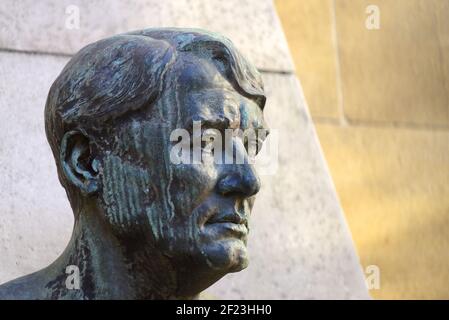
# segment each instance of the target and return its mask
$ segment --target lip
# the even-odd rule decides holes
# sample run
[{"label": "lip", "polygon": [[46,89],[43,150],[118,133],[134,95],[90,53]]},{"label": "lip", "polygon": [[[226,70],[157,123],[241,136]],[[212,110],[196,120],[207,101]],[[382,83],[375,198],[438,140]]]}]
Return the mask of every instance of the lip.
[{"label": "lip", "polygon": [[229,211],[220,214],[216,214],[210,218],[206,222],[205,226],[221,233],[226,234],[239,238],[246,238],[249,232],[248,224],[248,220],[244,213],[240,213],[236,211]]},{"label": "lip", "polygon": [[216,222],[208,224],[208,226],[214,228],[216,231],[215,227],[222,230],[230,235],[241,236],[245,236],[247,235],[249,231],[245,224],[238,224],[231,222]]},{"label": "lip", "polygon": [[218,215],[209,219],[206,223],[207,224],[219,224],[217,223],[224,224],[243,225],[247,230],[248,228],[248,221],[244,216],[246,215],[235,212],[231,212],[233,213],[229,213],[222,215]]}]

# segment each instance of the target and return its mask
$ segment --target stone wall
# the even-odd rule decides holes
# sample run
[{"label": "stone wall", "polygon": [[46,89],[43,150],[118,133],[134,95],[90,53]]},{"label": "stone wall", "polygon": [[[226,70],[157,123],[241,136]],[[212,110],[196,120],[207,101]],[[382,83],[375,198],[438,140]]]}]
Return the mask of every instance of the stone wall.
[{"label": "stone wall", "polygon": [[[379,267],[381,278],[380,288],[370,291],[374,298],[403,299],[427,298],[449,299],[449,263],[449,169],[449,0],[315,0],[311,1],[277,0],[276,4],[315,125],[350,227],[364,267],[375,265]],[[379,29],[369,27],[374,13],[368,6],[377,6],[379,17]]]},{"label": "stone wall", "polygon": [[[126,1],[89,1],[85,0],[57,1],[25,1],[3,0],[0,7],[0,131],[2,135],[0,142],[0,250],[0,283],[44,267],[62,252],[70,236],[73,220],[69,204],[56,176],[56,170],[44,133],[43,108],[49,87],[71,55],[88,43],[106,36],[135,29],[161,26],[198,27],[222,33],[232,39],[236,45],[262,72],[265,81],[268,100],[266,108],[267,120],[271,128],[279,130],[279,165],[276,174],[262,176],[262,188],[255,206],[249,243],[251,259],[250,266],[245,271],[227,276],[208,290],[209,296],[220,298],[267,299],[307,299],[368,298],[362,271],[330,177],[316,135],[299,83],[296,78],[286,42],[272,3],[267,0],[236,1],[173,1],[141,0],[131,5]],[[66,22],[74,8],[69,5],[75,5],[80,15],[79,30]]]}]

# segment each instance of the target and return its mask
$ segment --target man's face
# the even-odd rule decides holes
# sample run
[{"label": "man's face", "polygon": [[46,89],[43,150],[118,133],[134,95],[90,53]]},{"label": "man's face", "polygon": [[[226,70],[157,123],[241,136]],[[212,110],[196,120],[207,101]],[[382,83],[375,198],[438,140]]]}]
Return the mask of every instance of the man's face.
[{"label": "man's face", "polygon": [[[185,270],[214,270],[222,275],[241,270],[247,266],[248,258],[246,246],[249,227],[248,223],[255,196],[260,187],[259,179],[252,164],[248,163],[247,143],[242,136],[231,136],[226,148],[226,142],[222,142],[222,155],[234,153],[234,157],[246,160],[241,164],[212,161],[214,154],[202,148],[203,161],[195,164],[184,163],[176,164],[170,160],[170,153],[177,142],[169,140],[174,129],[185,129],[192,133],[193,121],[200,121],[203,134],[211,129],[225,137],[225,129],[256,130],[266,128],[261,109],[254,101],[238,93],[211,62],[196,57],[186,58],[173,72],[172,80],[152,110],[143,115],[135,116],[118,136],[115,146],[116,151],[105,155],[103,169],[103,199],[109,221],[121,234],[142,238],[141,244],[154,246],[166,256],[174,260]],[[191,142],[194,137],[190,135]]]}]

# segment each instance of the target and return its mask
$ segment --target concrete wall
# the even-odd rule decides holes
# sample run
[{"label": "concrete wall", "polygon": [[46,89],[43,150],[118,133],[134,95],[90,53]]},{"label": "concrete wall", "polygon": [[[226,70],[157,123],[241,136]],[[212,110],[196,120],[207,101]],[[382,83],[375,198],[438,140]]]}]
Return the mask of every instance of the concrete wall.
[{"label": "concrete wall", "polygon": [[[364,267],[375,264],[380,268],[381,280],[380,289],[369,291],[374,298],[449,298],[449,102],[449,0],[315,0],[311,1],[277,0],[276,4],[305,94],[351,230]],[[380,15],[380,29],[367,29],[366,22],[373,14],[366,12],[368,5],[377,5]]]},{"label": "concrete wall", "polygon": [[[232,39],[238,48],[248,56],[263,73],[268,99],[266,115],[270,127],[279,131],[279,165],[276,174],[262,176],[262,188],[255,207],[250,243],[251,264],[247,270],[226,277],[208,290],[210,296],[221,298],[311,298],[368,298],[359,262],[317,139],[316,133],[297,79],[293,72],[293,66],[278,19],[271,1],[171,1],[141,0],[131,5],[126,1],[19,1],[7,0],[0,4],[0,131],[2,135],[0,142],[0,199],[0,282],[34,271],[48,264],[61,253],[70,235],[73,220],[67,199],[57,180],[55,167],[44,135],[43,110],[49,86],[72,54],[87,43],[112,34],[146,27],[169,26],[200,27],[222,33]],[[80,29],[66,28],[67,15],[66,8],[71,4],[76,5],[80,13]]]}]

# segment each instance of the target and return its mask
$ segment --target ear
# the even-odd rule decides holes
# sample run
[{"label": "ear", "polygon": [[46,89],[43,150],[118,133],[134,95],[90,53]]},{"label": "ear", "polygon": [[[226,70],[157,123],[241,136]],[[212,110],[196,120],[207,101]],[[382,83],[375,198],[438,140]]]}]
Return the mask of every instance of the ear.
[{"label": "ear", "polygon": [[83,194],[87,195],[91,195],[95,193],[99,190],[98,177],[98,162],[94,158],[91,151],[88,138],[83,134],[77,131],[72,131],[65,133],[62,139],[60,149],[60,161],[61,167],[68,181],[80,189]]}]

